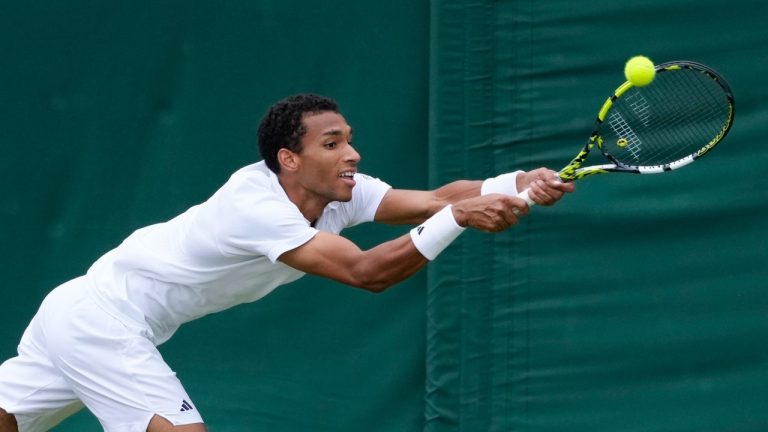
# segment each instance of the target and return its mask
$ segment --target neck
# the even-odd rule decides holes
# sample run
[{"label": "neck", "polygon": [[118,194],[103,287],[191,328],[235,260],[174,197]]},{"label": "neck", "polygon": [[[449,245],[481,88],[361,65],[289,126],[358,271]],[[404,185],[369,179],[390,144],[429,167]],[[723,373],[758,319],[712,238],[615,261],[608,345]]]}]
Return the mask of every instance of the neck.
[{"label": "neck", "polygon": [[291,202],[295,204],[304,217],[313,225],[322,214],[325,208],[329,203],[328,199],[321,198],[301,186],[298,182],[294,181],[289,176],[278,175],[278,180],[285,192]]}]

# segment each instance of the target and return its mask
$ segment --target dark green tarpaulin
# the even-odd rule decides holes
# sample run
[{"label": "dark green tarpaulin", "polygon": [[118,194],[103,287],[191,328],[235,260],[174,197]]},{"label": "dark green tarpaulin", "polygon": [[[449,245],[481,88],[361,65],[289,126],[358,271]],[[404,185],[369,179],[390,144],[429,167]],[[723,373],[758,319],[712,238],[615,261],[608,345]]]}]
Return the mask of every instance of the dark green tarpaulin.
[{"label": "dark green tarpaulin", "polygon": [[[255,160],[255,124],[270,103],[293,92],[313,91],[337,98],[355,132],[365,171],[404,189],[436,186],[458,178],[481,178],[512,170],[562,166],[585,141],[599,106],[622,79],[623,62],[640,53],[655,60],[690,59],[711,65],[729,79],[737,99],[736,124],[724,143],[699,163],[669,175],[596,177],[578,184],[577,193],[552,208],[537,208],[515,229],[496,235],[468,231],[421,274],[378,297],[311,277],[281,289],[261,301],[190,323],[161,349],[213,431],[483,432],[488,431],[764,431],[768,426],[768,301],[764,291],[768,281],[768,197],[761,174],[768,161],[765,72],[768,68],[768,5],[751,1],[530,1],[455,0],[366,2],[352,1],[108,2],[38,0],[0,7],[0,243],[4,250],[0,266],[0,358],[8,358],[42,297],[57,284],[84,272],[89,264],[136,228],[167,219],[210,195],[234,169]],[[364,248],[406,232],[406,228],[362,226],[348,232]],[[100,431],[96,420],[83,411],[57,431]]]},{"label": "dark green tarpaulin", "polygon": [[768,91],[762,81],[768,61],[765,50],[767,6],[757,2],[691,2],[433,1],[431,16],[430,181],[434,186],[456,177],[483,177],[518,168],[561,167],[584,144],[601,103],[623,79],[623,62],[640,53],[658,61],[690,59],[710,64],[729,78],[737,96],[736,126],[716,152],[689,168],[663,176],[593,177],[578,185],[576,193],[554,208],[537,208],[517,229],[501,235],[466,234],[429,268],[426,431],[759,431],[768,427],[768,343],[768,301],[763,293],[768,279],[768,226],[763,215],[768,209],[768,193],[759,177],[768,160],[764,143],[768,111],[759,104]]}]

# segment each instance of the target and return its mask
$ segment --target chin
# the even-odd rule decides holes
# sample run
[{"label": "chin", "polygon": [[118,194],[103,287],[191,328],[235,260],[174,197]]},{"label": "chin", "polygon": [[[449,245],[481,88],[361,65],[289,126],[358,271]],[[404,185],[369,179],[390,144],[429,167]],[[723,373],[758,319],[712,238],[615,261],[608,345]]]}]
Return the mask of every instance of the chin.
[{"label": "chin", "polygon": [[351,201],[353,195],[352,195],[351,191],[348,193],[342,193],[337,195],[335,200],[341,202],[347,202]]}]

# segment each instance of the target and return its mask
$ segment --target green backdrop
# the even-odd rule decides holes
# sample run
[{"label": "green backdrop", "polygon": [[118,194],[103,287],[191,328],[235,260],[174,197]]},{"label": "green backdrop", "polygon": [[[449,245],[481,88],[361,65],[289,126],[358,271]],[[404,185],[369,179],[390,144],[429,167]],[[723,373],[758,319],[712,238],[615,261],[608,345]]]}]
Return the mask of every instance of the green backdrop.
[{"label": "green backdrop", "polygon": [[768,193],[759,177],[768,160],[764,139],[768,112],[760,102],[768,93],[762,79],[768,63],[765,47],[768,31],[762,22],[768,13],[766,3],[741,1],[467,1],[435,1],[431,10],[430,135],[431,185],[459,176],[481,177],[516,168],[561,167],[584,145],[602,101],[623,81],[623,63],[633,55],[644,54],[658,62],[690,58],[710,65],[728,77],[736,96],[736,121],[730,135],[711,155],[687,169],[660,176],[592,177],[577,185],[577,192],[552,209],[538,208],[512,232],[495,236],[469,233],[429,268],[426,431],[760,431],[768,428],[768,343],[768,303],[764,291],[768,277],[768,226],[763,215],[768,211]]},{"label": "green backdrop", "polygon": [[[365,171],[404,189],[435,186],[457,178],[482,178],[512,169],[562,166],[583,143],[601,103],[621,80],[624,60],[643,53],[656,61],[687,59],[708,63],[728,78],[736,95],[736,124],[724,143],[692,168],[661,176],[594,177],[577,185],[577,193],[552,208],[536,208],[516,229],[497,235],[467,232],[424,272],[378,296],[310,277],[278,290],[261,301],[190,323],[160,349],[186,386],[211,429],[217,431],[698,431],[763,431],[768,425],[768,343],[768,301],[761,291],[768,281],[767,194],[759,175],[768,158],[763,142],[768,114],[758,101],[764,100],[768,5],[750,1],[533,1],[454,0],[367,2],[348,1],[108,2],[34,0],[0,7],[0,176],[0,240],[4,250],[0,266],[0,359],[8,358],[41,299],[55,285],[84,272],[90,263],[136,228],[169,218],[207,197],[238,167],[256,160],[255,126],[269,104],[291,93],[311,91],[336,97],[354,128]],[[405,228],[368,226],[350,229],[349,236],[364,248],[405,232]],[[58,427],[58,431],[100,430],[90,413],[82,412]]]}]

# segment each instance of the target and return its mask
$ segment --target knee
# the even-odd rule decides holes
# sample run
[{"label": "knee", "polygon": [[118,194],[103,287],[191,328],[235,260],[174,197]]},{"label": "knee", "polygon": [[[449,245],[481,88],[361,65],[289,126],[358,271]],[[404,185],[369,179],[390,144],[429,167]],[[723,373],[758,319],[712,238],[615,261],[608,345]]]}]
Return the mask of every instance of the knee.
[{"label": "knee", "polygon": [[8,413],[0,407],[0,432],[18,432],[18,428],[16,420],[14,415]]},{"label": "knee", "polygon": [[[189,424],[185,425],[175,426],[164,418],[158,415],[154,415],[150,421],[146,432],[207,432],[207,428],[204,424],[200,423]],[[4,430],[0,429],[0,432],[5,432]]]}]

